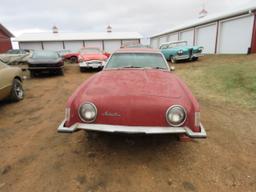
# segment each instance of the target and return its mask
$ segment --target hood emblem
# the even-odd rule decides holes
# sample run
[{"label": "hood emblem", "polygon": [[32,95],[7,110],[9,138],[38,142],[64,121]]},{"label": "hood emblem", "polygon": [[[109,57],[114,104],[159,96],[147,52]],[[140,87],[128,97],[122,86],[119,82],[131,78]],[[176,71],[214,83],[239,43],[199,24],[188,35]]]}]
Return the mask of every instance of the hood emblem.
[{"label": "hood emblem", "polygon": [[115,112],[115,113],[108,112],[104,112],[103,114],[102,112],[102,116],[116,117],[120,117],[121,115]]}]

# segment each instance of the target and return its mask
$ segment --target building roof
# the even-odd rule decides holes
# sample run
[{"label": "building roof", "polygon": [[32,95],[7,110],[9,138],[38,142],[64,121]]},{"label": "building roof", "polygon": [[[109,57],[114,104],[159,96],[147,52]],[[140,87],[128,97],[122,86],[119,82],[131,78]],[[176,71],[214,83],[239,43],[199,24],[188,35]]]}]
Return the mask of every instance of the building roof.
[{"label": "building roof", "polygon": [[119,49],[115,52],[120,53],[159,53],[161,52],[157,49],[149,48],[123,48]]},{"label": "building roof", "polygon": [[41,32],[43,33],[25,33],[19,36],[15,39],[15,41],[22,42],[44,41],[61,41],[80,40],[113,40],[128,39],[126,40],[133,39],[141,39],[142,35],[136,32],[113,32],[109,33],[105,32],[91,33],[64,33],[58,32],[60,33],[45,32]]},{"label": "building roof", "polygon": [[6,28],[0,23],[0,30],[1,30],[10,38],[15,36]]},{"label": "building roof", "polygon": [[151,38],[167,34],[175,32],[186,29],[197,26],[213,22],[227,18],[237,16],[248,13],[252,13],[251,12],[256,10],[256,2],[254,2],[241,7],[234,9],[228,10],[228,11],[216,14],[208,15],[202,18],[198,18],[194,20],[192,20],[186,23],[183,23],[183,24],[172,28],[163,32],[152,35]]}]

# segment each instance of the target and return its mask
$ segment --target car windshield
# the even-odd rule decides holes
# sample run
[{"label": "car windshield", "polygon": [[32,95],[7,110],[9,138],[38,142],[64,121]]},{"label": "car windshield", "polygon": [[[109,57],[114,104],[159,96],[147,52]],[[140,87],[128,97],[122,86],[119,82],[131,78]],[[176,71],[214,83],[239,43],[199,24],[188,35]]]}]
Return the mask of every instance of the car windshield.
[{"label": "car windshield", "polygon": [[7,53],[12,54],[20,54],[20,50],[8,50]]},{"label": "car windshield", "polygon": [[168,46],[171,48],[174,47],[187,46],[187,42],[185,41],[183,42],[178,42],[172,43]]},{"label": "car windshield", "polygon": [[59,50],[58,53],[62,54],[66,53],[70,53],[72,51],[68,50]]},{"label": "car windshield", "polygon": [[58,59],[59,57],[57,53],[53,51],[35,51],[33,54],[32,58],[37,59]]},{"label": "car windshield", "polygon": [[114,53],[111,57],[106,66],[106,69],[115,68],[152,68],[168,70],[168,68],[165,60],[161,54],[155,53]]},{"label": "car windshield", "polygon": [[80,52],[82,54],[101,54],[101,53],[100,49],[96,48],[83,48],[85,49],[81,49]]}]

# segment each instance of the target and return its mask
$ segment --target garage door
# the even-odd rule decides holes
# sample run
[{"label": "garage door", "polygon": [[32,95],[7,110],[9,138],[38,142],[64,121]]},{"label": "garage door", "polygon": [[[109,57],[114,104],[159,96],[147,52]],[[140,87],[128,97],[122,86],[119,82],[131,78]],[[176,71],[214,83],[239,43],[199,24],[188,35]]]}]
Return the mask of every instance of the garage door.
[{"label": "garage door", "polygon": [[152,48],[158,48],[158,39],[156,38],[152,38],[150,43]]},{"label": "garage door", "polygon": [[194,34],[194,30],[192,29],[189,30],[180,32],[180,40],[185,40],[189,43],[187,44],[191,46],[193,45]]},{"label": "garage door", "polygon": [[162,36],[161,38],[160,36],[159,42],[159,46],[162,46],[160,45],[167,42],[167,36]]},{"label": "garage door", "polygon": [[121,45],[121,41],[119,40],[105,40],[104,43],[104,48],[106,52],[108,52],[112,53],[117,50],[120,49]]},{"label": "garage door", "polygon": [[42,47],[41,42],[20,42],[19,44],[19,48],[22,49],[29,49],[38,50],[42,50]]},{"label": "garage door", "polygon": [[64,42],[65,46],[65,49],[69,50],[74,51],[80,50],[83,46],[83,41],[66,41]]},{"label": "garage door", "polygon": [[88,47],[96,47],[102,50],[103,48],[102,41],[85,41],[85,46]]},{"label": "garage door", "polygon": [[62,41],[56,42],[58,41],[54,42],[43,42],[44,50],[49,50],[56,51],[63,50],[63,42]]},{"label": "garage door", "polygon": [[212,54],[215,53],[216,34],[217,32],[217,24],[215,23],[209,25],[200,27],[196,29],[196,45],[205,47],[204,48],[204,53],[208,53]]},{"label": "garage door", "polygon": [[136,45],[140,43],[139,40],[122,40],[122,46]]},{"label": "garage door", "polygon": [[221,53],[233,53],[231,54],[240,53],[247,53],[249,46],[250,48],[252,35],[253,21],[254,16],[245,16],[247,17],[242,17],[227,21],[225,21],[221,22],[220,27],[219,45],[218,52]]},{"label": "garage door", "polygon": [[178,33],[173,33],[175,34],[170,34],[168,38],[169,43],[170,42],[174,41],[178,41]]}]

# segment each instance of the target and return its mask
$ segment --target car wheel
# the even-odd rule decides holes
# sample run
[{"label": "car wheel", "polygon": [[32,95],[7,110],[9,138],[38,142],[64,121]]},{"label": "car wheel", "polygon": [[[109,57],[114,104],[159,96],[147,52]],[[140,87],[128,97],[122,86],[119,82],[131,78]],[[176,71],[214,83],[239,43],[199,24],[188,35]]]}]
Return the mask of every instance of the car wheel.
[{"label": "car wheel", "polygon": [[62,76],[64,76],[64,69],[62,69],[64,68],[60,69],[59,74]]},{"label": "car wheel", "polygon": [[80,67],[80,72],[85,72],[86,68],[85,70],[83,67]]},{"label": "car wheel", "polygon": [[73,63],[77,63],[78,62],[78,58],[73,56],[73,57],[70,58],[70,62]]},{"label": "car wheel", "polygon": [[85,135],[87,138],[87,140],[95,140],[99,135],[99,133],[95,131],[93,131],[85,130]]},{"label": "car wheel", "polygon": [[10,97],[11,101],[19,101],[23,99],[24,97],[24,92],[21,81],[17,79],[14,79],[13,81],[11,93]]},{"label": "car wheel", "polygon": [[197,61],[198,59],[198,57],[194,57],[193,59],[192,57],[192,61]]},{"label": "car wheel", "polygon": [[171,55],[170,58],[171,63],[175,64],[176,62],[176,61]]}]

